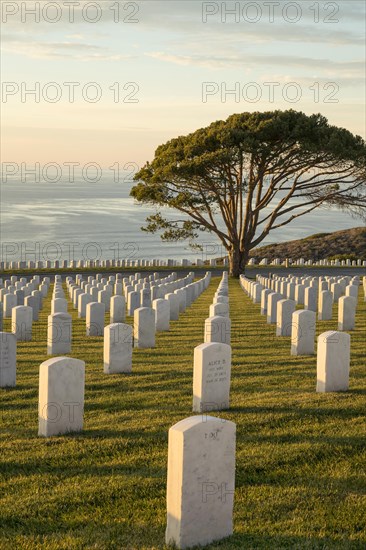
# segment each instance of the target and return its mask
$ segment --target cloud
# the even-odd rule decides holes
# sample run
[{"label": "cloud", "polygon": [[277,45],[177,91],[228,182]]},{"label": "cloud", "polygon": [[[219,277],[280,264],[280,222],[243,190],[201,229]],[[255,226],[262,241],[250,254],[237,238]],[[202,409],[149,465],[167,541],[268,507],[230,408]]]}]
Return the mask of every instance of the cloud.
[{"label": "cloud", "polygon": [[31,58],[40,59],[71,59],[85,61],[118,61],[132,58],[134,56],[127,54],[118,54],[110,51],[106,48],[95,44],[65,41],[63,42],[39,42],[27,40],[24,36],[18,37],[11,35],[5,35],[3,41],[3,51],[13,54],[26,56]]},{"label": "cloud", "polygon": [[299,57],[278,55],[274,56],[262,55],[244,55],[218,56],[213,54],[209,55],[179,55],[162,52],[145,53],[149,57],[163,61],[185,66],[198,66],[213,69],[217,69],[233,67],[249,68],[255,68],[259,66],[275,66],[292,67],[322,71],[323,73],[327,71],[335,76],[340,73],[344,74],[362,76],[364,73],[364,61],[351,61],[339,62],[328,59],[324,59],[308,57]]}]

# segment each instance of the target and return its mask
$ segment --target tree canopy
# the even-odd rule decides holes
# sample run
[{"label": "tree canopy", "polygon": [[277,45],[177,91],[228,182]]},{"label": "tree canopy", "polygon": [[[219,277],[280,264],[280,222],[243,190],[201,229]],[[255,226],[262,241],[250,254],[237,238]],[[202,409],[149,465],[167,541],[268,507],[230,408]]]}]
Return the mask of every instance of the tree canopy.
[{"label": "tree canopy", "polygon": [[[130,192],[137,201],[158,207],[156,213],[148,217],[145,231],[160,232],[163,240],[189,240],[193,246],[201,231],[208,231],[216,235],[228,252],[231,274],[237,276],[244,270],[250,250],[259,245],[272,230],[285,226],[295,219],[323,206],[334,206],[349,210],[356,215],[364,215],[366,206],[366,147],[363,139],[342,128],[334,127],[320,114],[308,116],[301,112],[288,111],[259,112],[235,114],[224,121],[217,121],[188,135],[175,138],[157,148],[154,159],[146,164],[135,176],[136,184]],[[185,214],[182,219],[168,219],[159,211],[163,207],[168,207]]]}]

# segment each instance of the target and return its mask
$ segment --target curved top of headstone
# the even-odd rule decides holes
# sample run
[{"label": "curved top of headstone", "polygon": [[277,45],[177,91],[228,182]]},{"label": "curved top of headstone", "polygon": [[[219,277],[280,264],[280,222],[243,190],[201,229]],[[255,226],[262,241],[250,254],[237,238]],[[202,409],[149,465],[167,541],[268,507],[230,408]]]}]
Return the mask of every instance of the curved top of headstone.
[{"label": "curved top of headstone", "polygon": [[340,331],[331,331],[331,330],[323,333],[318,336],[318,342],[322,340],[325,342],[326,341],[330,343],[338,343],[340,340],[349,341],[351,337],[348,333]]},{"label": "curved top of headstone", "polygon": [[111,323],[104,328],[124,330],[128,331],[132,330],[132,326],[128,324],[124,323],[120,323],[116,322],[118,323]]},{"label": "curved top of headstone", "polygon": [[209,343],[203,343],[195,347],[196,350],[201,350],[203,351],[208,348],[211,349],[224,350],[231,351],[231,346],[227,344],[218,342],[213,342]]},{"label": "curved top of headstone", "polygon": [[229,320],[229,318],[224,316],[217,315],[215,316],[209,317],[205,320],[208,321],[213,321],[215,320],[220,321],[224,320],[225,321]]},{"label": "curved top of headstone", "polygon": [[313,317],[316,316],[315,312],[311,311],[312,310],[308,310],[300,309],[302,310],[298,310],[293,313],[293,316]]},{"label": "curved top of headstone", "polygon": [[93,308],[97,307],[101,308],[105,308],[105,304],[101,302],[91,302],[87,304],[87,308]]},{"label": "curved top of headstone", "polygon": [[211,416],[206,414],[204,415],[197,415],[186,418],[178,422],[171,427],[169,431],[171,430],[183,432],[203,426],[209,428],[207,429],[212,429],[213,425],[217,429],[220,427],[231,427],[234,431],[236,428],[236,423],[216,417]]},{"label": "curved top of headstone", "polygon": [[72,318],[73,317],[69,314],[65,312],[59,312],[51,314],[50,313],[49,317],[61,319],[66,319],[68,320]]},{"label": "curved top of headstone", "polygon": [[85,362],[81,360],[65,356],[61,356],[57,357],[51,358],[41,363],[40,368],[54,367],[63,366],[68,364],[73,367],[81,369],[85,369]]}]

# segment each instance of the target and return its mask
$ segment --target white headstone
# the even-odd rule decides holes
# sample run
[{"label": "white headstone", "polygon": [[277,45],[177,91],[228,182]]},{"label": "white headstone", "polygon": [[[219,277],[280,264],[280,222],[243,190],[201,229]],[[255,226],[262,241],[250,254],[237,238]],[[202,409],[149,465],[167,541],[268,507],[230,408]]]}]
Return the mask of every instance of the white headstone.
[{"label": "white headstone", "polygon": [[295,300],[295,287],[296,285],[292,282],[290,282],[287,286],[287,297],[292,300]]},{"label": "white headstone", "polygon": [[315,343],[316,313],[308,310],[298,310],[293,313],[292,318],[291,347],[291,355],[313,355],[314,353]]},{"label": "white headstone", "polygon": [[17,341],[31,341],[32,337],[32,332],[33,312],[31,307],[23,306],[17,306],[12,309],[12,333],[15,334]]},{"label": "white headstone", "polygon": [[193,412],[217,411],[229,408],[231,367],[231,346],[221,343],[205,343],[196,347],[194,351],[193,393]]},{"label": "white headstone", "polygon": [[210,416],[204,418],[200,415],[182,420],[170,428],[169,435],[167,490],[167,517],[166,540],[167,545],[176,545],[177,548],[182,549],[198,545],[207,545],[212,542],[230,536],[233,531],[233,509],[235,482],[235,437],[236,427],[234,423]]},{"label": "white headstone", "polygon": [[263,315],[267,315],[268,296],[271,292],[272,291],[267,288],[266,288],[262,290],[261,295],[261,314]]},{"label": "white headstone", "polygon": [[68,354],[71,352],[72,330],[72,317],[67,313],[56,313],[48,316],[47,346],[47,355],[57,355]]},{"label": "white headstone", "polygon": [[357,301],[358,298],[358,291],[359,293],[358,285],[352,284],[345,287],[345,295],[354,297]]},{"label": "white headstone", "polygon": [[12,387],[16,385],[16,336],[13,334],[5,332],[0,332],[0,387]]},{"label": "white headstone", "polygon": [[352,296],[341,296],[338,301],[338,331],[349,331],[354,330],[355,326],[355,320],[357,304],[357,300]]},{"label": "white headstone", "polygon": [[32,315],[33,321],[38,321],[39,317],[39,304],[38,300],[35,296],[31,295],[29,295],[25,297],[25,306],[33,308],[32,309]]},{"label": "white headstone", "polygon": [[276,336],[291,336],[292,328],[292,316],[296,308],[296,303],[294,300],[284,299],[277,302]]},{"label": "white headstone", "polygon": [[179,300],[178,296],[174,293],[168,293],[165,297],[165,299],[169,302],[170,310],[170,319],[171,321],[175,321],[179,320]]},{"label": "white headstone", "polygon": [[3,305],[3,317],[6,318],[11,318],[12,314],[12,309],[17,306],[17,297],[13,294],[4,294]]},{"label": "white headstone", "polygon": [[139,348],[155,348],[155,334],[156,330],[155,321],[155,311],[151,308],[147,308],[143,307],[135,310],[134,315],[134,347]]},{"label": "white headstone", "polygon": [[186,310],[186,293],[185,289],[181,288],[176,290],[175,293],[178,297],[179,301],[179,312],[182,313]]},{"label": "white headstone", "polygon": [[267,312],[267,323],[271,324],[276,323],[277,309],[277,304],[282,298],[282,296],[278,293],[271,293],[268,295]]},{"label": "white headstone", "polygon": [[331,291],[333,295],[333,300],[334,302],[338,302],[339,299],[342,294],[342,286],[338,283],[332,283],[331,286]]},{"label": "white headstone", "polygon": [[110,301],[111,297],[108,291],[104,289],[103,290],[99,290],[98,295],[98,302],[104,304],[105,308],[105,311],[110,311]]},{"label": "white headstone", "polygon": [[152,302],[152,306],[155,312],[156,331],[169,331],[170,327],[170,305],[168,301],[164,299],[157,299]]},{"label": "white headstone", "polygon": [[316,312],[317,310],[317,291],[315,287],[308,287],[305,289],[304,298],[304,309]]},{"label": "white headstone", "polygon": [[134,291],[128,293],[127,298],[127,309],[129,317],[134,315],[134,311],[140,307],[140,292]]},{"label": "white headstone", "polygon": [[329,331],[319,335],[318,339],[317,356],[317,383],[316,392],[347,391],[349,386],[350,352],[350,335],[344,332]]},{"label": "white headstone", "polygon": [[211,317],[220,316],[229,317],[229,308],[228,303],[215,303],[210,305],[209,310],[209,316]]},{"label": "white headstone", "polygon": [[126,313],[126,301],[124,296],[120,295],[116,295],[111,298],[110,303],[110,318],[111,324],[118,323],[122,323],[125,321]]},{"label": "white headstone", "polygon": [[141,307],[146,307],[151,308],[151,293],[150,288],[143,288],[140,292],[140,303]]},{"label": "white headstone", "polygon": [[104,332],[105,318],[105,304],[98,302],[92,302],[86,305],[86,336],[102,336]]},{"label": "white headstone", "polygon": [[115,323],[104,327],[104,373],[108,374],[123,373],[130,373],[132,370],[132,326],[122,323]]},{"label": "white headstone", "polygon": [[67,313],[68,311],[68,303],[66,299],[62,298],[56,298],[51,301],[51,314],[58,313]]},{"label": "white headstone", "polygon": [[204,337],[204,342],[207,343],[214,343],[212,342],[222,343],[230,345],[231,341],[231,322],[230,318],[226,317],[218,316],[210,317],[205,320]]},{"label": "white headstone", "polygon": [[333,297],[332,291],[320,291],[319,295],[318,308],[318,319],[323,321],[332,319]]},{"label": "white headstone", "polygon": [[81,431],[83,427],[84,395],[85,379],[85,365],[84,361],[79,360],[67,357],[55,357],[44,362],[40,365],[39,384],[39,428],[38,435],[46,437],[68,433]]},{"label": "white headstone", "polygon": [[93,300],[89,293],[83,293],[79,295],[78,300],[78,317],[82,319],[86,318],[86,308],[87,304],[92,302]]},{"label": "white headstone", "polygon": [[304,299],[305,287],[301,284],[297,284],[295,287],[295,302],[298,304],[304,304]]}]

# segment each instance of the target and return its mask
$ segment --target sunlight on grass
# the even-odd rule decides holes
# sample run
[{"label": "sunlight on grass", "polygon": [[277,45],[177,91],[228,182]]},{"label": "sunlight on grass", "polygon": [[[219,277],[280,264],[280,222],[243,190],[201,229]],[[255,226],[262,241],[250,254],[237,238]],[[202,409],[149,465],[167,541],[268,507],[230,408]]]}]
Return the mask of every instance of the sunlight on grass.
[{"label": "sunlight on grass", "polygon": [[[46,330],[52,292],[45,300],[39,322],[35,323],[33,342],[18,344],[17,387],[0,392],[2,405],[1,528],[0,549],[48,548],[53,549],[164,549],[165,501],[168,428],[192,413],[193,348],[203,342],[204,320],[220,279],[213,278],[209,287],[166,333],[158,333],[155,350],[133,350],[133,373],[129,375],[103,375],[102,338],[85,338],[85,324],[69,306],[73,317],[73,343],[71,356],[86,361],[86,378],[84,432],[78,434],[44,439],[37,436],[38,371],[40,363],[46,359]],[[350,392],[316,395],[316,357],[290,357],[290,338],[275,338],[275,325],[269,325],[235,280],[229,282],[233,355],[231,409],[219,415],[237,423],[237,456],[234,537],[206,548],[244,549],[261,548],[366,548],[365,508],[365,353],[366,304],[360,296],[355,331],[351,332],[351,359]],[[337,327],[337,313],[335,305],[333,321],[317,322],[317,334]],[[4,320],[4,331],[10,330],[10,320]]]}]

